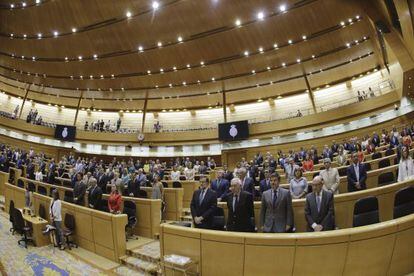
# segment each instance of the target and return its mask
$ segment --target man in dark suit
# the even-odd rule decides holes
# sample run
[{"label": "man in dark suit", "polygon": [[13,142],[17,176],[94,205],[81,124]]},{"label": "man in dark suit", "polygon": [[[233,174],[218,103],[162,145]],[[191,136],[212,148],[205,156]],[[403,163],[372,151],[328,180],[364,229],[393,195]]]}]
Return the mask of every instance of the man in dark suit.
[{"label": "man in dark suit", "polygon": [[27,165],[26,170],[27,178],[34,180],[35,178],[35,166],[32,161],[31,159]]},{"label": "man in dark suit", "polygon": [[140,183],[137,178],[137,174],[138,173],[134,172],[131,178],[131,179],[128,184],[128,195],[132,197],[138,197],[140,192]]},{"label": "man in dark suit", "polygon": [[239,178],[241,182],[243,192],[244,191],[246,191],[250,193],[254,196],[255,192],[254,184],[254,180],[252,178],[248,177],[247,176],[247,170],[243,167],[237,170],[238,178]]},{"label": "man in dark suit", "polygon": [[214,180],[213,180],[211,185],[211,189],[216,192],[218,202],[225,198],[229,191],[229,181],[223,177],[224,175],[224,171],[222,170],[218,170],[217,173],[217,178]]},{"label": "man in dark suit", "polygon": [[376,132],[373,132],[372,141],[373,144],[377,147],[379,147],[381,143],[381,140],[379,136]]},{"label": "man in dark suit", "polygon": [[273,173],[270,178],[272,189],[267,190],[263,193],[262,198],[260,216],[260,224],[262,227],[263,232],[270,233],[281,233],[291,231],[294,227],[294,221],[292,203],[292,199],[289,190],[285,189],[279,187],[280,177],[277,173]]},{"label": "man in dark suit", "polygon": [[78,205],[84,206],[84,198],[87,188],[87,187],[83,180],[79,180],[81,181],[76,181],[76,182],[73,189],[74,203]]},{"label": "man in dark suit", "polygon": [[322,189],[323,185],[323,180],[320,176],[316,176],[312,182],[312,193],[306,194],[305,213],[305,217],[308,224],[306,229],[310,232],[314,231],[316,232],[323,231],[334,230],[335,226],[334,209],[334,198],[333,193]]},{"label": "man in dark suit", "polygon": [[352,156],[352,163],[347,169],[348,191],[348,192],[352,192],[366,189],[366,183],[367,173],[364,165],[359,163],[357,153],[353,153]]},{"label": "man in dark suit", "polygon": [[260,181],[260,195],[261,195],[266,191],[270,189],[271,189],[270,179],[270,175],[269,171],[265,171],[265,177],[264,179]]},{"label": "man in dark suit", "polygon": [[88,206],[96,210],[100,210],[101,208],[102,193],[102,189],[98,186],[97,187],[97,182],[95,178],[91,178],[89,181],[90,187],[88,197]]},{"label": "man in dark suit", "polygon": [[231,182],[231,186],[230,188],[232,193],[229,194],[227,198],[228,215],[227,224],[227,231],[246,232],[254,232],[254,225],[252,225],[252,218],[254,218],[254,212],[253,197],[249,192],[242,191],[241,186],[241,181],[237,178],[233,178]]},{"label": "man in dark suit", "polygon": [[222,176],[230,182],[231,180],[232,178],[233,180],[233,172],[229,171],[227,166],[225,163],[223,166],[224,175]]},{"label": "man in dark suit", "polygon": [[216,194],[213,190],[209,188],[209,182],[207,178],[204,177],[200,179],[201,186],[199,190],[194,191],[192,199],[190,206],[192,217],[194,222],[194,226],[197,228],[212,229],[213,225],[213,216],[215,211],[217,207],[217,198]]}]

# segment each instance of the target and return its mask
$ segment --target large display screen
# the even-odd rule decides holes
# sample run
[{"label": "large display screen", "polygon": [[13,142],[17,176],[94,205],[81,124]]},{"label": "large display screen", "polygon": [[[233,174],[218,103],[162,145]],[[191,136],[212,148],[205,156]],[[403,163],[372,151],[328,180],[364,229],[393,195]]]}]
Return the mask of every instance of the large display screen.
[{"label": "large display screen", "polygon": [[249,137],[249,130],[248,121],[246,120],[244,121],[239,121],[227,123],[223,123],[218,125],[219,135],[219,140],[224,141],[232,141],[246,139]]},{"label": "large display screen", "polygon": [[76,133],[76,127],[74,126],[60,125],[56,125],[55,132],[55,138],[60,140],[67,141],[75,141]]}]

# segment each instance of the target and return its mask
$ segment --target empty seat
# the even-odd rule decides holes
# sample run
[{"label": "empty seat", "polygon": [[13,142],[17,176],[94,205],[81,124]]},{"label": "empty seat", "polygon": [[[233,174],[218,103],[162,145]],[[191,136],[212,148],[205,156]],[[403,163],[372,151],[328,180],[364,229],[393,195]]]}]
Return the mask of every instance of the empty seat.
[{"label": "empty seat", "polygon": [[395,196],[394,207],[394,213],[393,215],[394,219],[414,213],[414,187],[410,186],[412,187],[407,187],[402,189],[397,192]]},{"label": "empty seat", "polygon": [[64,201],[66,202],[73,203],[73,192],[71,191],[65,191],[64,196]]},{"label": "empty seat", "polygon": [[13,225],[14,231],[23,236],[22,237],[18,242],[18,244],[24,243],[25,248],[27,249],[27,246],[29,242],[33,243],[33,240],[29,238],[28,237],[31,230],[29,226],[26,226],[26,225],[21,212],[19,209],[14,208],[13,215],[14,224]]},{"label": "empty seat", "polygon": [[38,188],[37,192],[40,194],[47,196],[45,195],[47,195],[47,191],[46,187],[42,186],[39,185]]},{"label": "empty seat", "polygon": [[36,191],[36,188],[34,183],[30,182],[28,182],[28,187],[29,191],[33,191],[32,192]]},{"label": "empty seat", "polygon": [[181,182],[175,181],[172,183],[174,189],[175,188],[182,188],[182,186]]},{"label": "empty seat", "polygon": [[46,215],[46,211],[45,207],[41,202],[39,205],[38,215],[40,215],[38,216],[46,220],[47,219]]},{"label": "empty seat", "polygon": [[127,215],[128,219],[128,221],[126,225],[125,224],[126,238],[127,239],[133,235],[135,226],[137,222],[136,213],[136,206],[134,202],[130,201],[124,201],[124,204],[123,213]]},{"label": "empty seat", "polygon": [[371,169],[371,164],[369,163],[364,163],[365,168],[367,172],[371,170],[372,168]]},{"label": "empty seat", "polygon": [[138,197],[141,198],[148,198],[147,192],[144,190],[139,190]]},{"label": "empty seat", "polygon": [[343,168],[339,168],[338,170],[339,176],[346,176],[347,174],[347,168],[345,167]]},{"label": "empty seat", "polygon": [[387,149],[385,152],[385,156],[389,156],[395,154],[395,153],[393,149]]},{"label": "empty seat", "polygon": [[75,219],[73,215],[69,213],[67,213],[65,214],[64,223],[65,227],[63,230],[63,236],[65,237],[66,241],[66,245],[71,251],[71,247],[78,247],[76,243],[69,237],[72,237],[75,233]]},{"label": "empty seat", "polygon": [[376,152],[372,154],[372,160],[378,159],[383,157],[382,156],[381,152]]},{"label": "empty seat", "polygon": [[379,168],[384,168],[390,166],[390,160],[388,159],[384,159],[380,161],[379,160],[378,167]]},{"label": "empty seat", "polygon": [[225,224],[225,219],[224,212],[223,208],[217,207],[215,211],[215,215],[213,217],[213,224],[212,229],[217,230],[224,230]]},{"label": "empty seat", "polygon": [[23,188],[24,188],[24,181],[20,179],[18,179],[17,184],[18,187]]},{"label": "empty seat", "polygon": [[387,173],[383,173],[378,176],[378,186],[383,186],[394,183],[395,182],[395,178],[393,173],[391,172],[385,172]]},{"label": "empty seat", "polygon": [[373,224],[379,222],[378,199],[373,196],[369,196],[371,197],[362,198],[357,201],[354,206],[353,221],[353,227],[355,227]]},{"label": "empty seat", "polygon": [[162,184],[164,188],[168,188],[168,183],[164,181],[162,181]]}]

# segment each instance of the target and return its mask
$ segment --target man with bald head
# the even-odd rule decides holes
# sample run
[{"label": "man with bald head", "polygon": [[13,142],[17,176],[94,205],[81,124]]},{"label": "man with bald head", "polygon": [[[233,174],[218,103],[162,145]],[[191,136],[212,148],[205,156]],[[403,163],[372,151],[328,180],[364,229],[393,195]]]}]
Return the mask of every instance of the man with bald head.
[{"label": "man with bald head", "polygon": [[254,231],[254,226],[252,222],[254,222],[254,214],[253,197],[249,192],[242,191],[241,182],[239,178],[233,178],[231,182],[230,187],[231,192],[227,198],[228,215],[227,222],[227,231],[248,232]]},{"label": "man with bald head", "polygon": [[335,226],[334,205],[334,197],[332,192],[322,189],[323,185],[323,178],[320,176],[316,176],[312,182],[312,193],[306,194],[305,213],[305,217],[308,224],[306,229],[310,232],[314,231],[316,232],[323,231],[334,230]]},{"label": "man with bald head", "polygon": [[255,187],[254,189],[254,181],[252,178],[248,177],[247,176],[247,172],[246,168],[242,167],[241,168],[237,170],[237,177],[240,179],[241,183],[242,190],[250,193],[254,196],[255,192],[254,194]]}]

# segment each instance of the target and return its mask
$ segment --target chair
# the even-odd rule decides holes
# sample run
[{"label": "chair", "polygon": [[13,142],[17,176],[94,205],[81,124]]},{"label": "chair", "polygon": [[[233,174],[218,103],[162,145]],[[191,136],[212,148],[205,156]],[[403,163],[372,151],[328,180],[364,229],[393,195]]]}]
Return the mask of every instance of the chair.
[{"label": "chair", "polygon": [[200,179],[200,175],[195,175],[194,178],[195,181],[199,181]]},{"label": "chair", "polygon": [[15,171],[11,169],[9,169],[9,183],[14,183],[15,175]]},{"label": "chair", "polygon": [[375,196],[371,196],[370,197],[362,198],[357,201],[354,206],[353,221],[353,227],[355,227],[373,224],[375,223],[379,223],[379,219],[378,200]]},{"label": "chair", "polygon": [[17,184],[18,187],[23,188],[24,188],[24,181],[20,179],[18,179]]},{"label": "chair", "polygon": [[186,180],[186,177],[183,175],[182,175],[178,178],[181,180]]},{"label": "chair", "polygon": [[162,181],[163,188],[168,188],[168,183],[164,181]]},{"label": "chair", "polygon": [[73,215],[69,213],[66,213],[65,216],[64,222],[65,228],[61,231],[63,231],[63,235],[65,238],[66,242],[66,246],[71,250],[71,247],[75,247],[76,248],[78,247],[76,243],[72,240],[69,238],[74,235],[75,231],[75,219]]},{"label": "chair", "polygon": [[18,242],[19,245],[24,242],[24,245],[26,249],[29,242],[33,244],[33,240],[29,238],[28,237],[29,233],[31,230],[31,228],[27,226],[26,225],[22,215],[21,211],[15,208],[14,209],[13,213],[14,225],[14,231],[21,235],[22,235],[22,240],[21,238]]},{"label": "chair", "polygon": [[133,236],[134,229],[137,222],[136,213],[136,206],[134,202],[130,201],[124,201],[124,204],[123,213],[127,215],[128,219],[128,221],[125,227],[126,237],[127,240],[131,237]]},{"label": "chair", "polygon": [[12,224],[12,226],[9,231],[13,233],[11,234],[13,235],[15,231],[14,228],[14,209],[15,209],[14,205],[14,201],[12,200],[11,199],[9,206],[9,220]]},{"label": "chair", "polygon": [[138,198],[148,198],[147,192],[145,190],[141,190],[141,188],[138,193]]},{"label": "chair", "polygon": [[378,176],[378,186],[383,186],[394,183],[395,181],[394,174],[391,172],[385,172],[387,173],[383,173]]},{"label": "chair", "polygon": [[371,164],[369,163],[364,163],[365,168],[367,172],[371,170],[372,168],[371,169]]},{"label": "chair", "polygon": [[347,174],[347,168],[345,167],[343,168],[338,169],[338,172],[339,176],[346,176]]},{"label": "chair", "polygon": [[38,213],[39,217],[40,217],[46,220],[47,220],[46,214],[46,210],[44,205],[41,203],[40,202],[39,207]]},{"label": "chair", "polygon": [[395,154],[395,151],[392,149],[387,149],[385,152],[385,156],[389,156]]},{"label": "chair", "polygon": [[412,185],[411,187],[407,187],[400,190],[396,193],[394,203],[394,212],[393,217],[394,219],[414,213],[414,188]]},{"label": "chair", "polygon": [[38,193],[43,195],[47,196],[47,191],[46,187],[42,186],[39,185],[37,191]]},{"label": "chair", "polygon": [[33,192],[36,191],[36,187],[34,183],[30,182],[28,182],[28,185],[27,183],[29,191]]},{"label": "chair", "polygon": [[173,188],[182,188],[182,186],[181,182],[177,181],[174,181],[172,184]]},{"label": "chair", "polygon": [[226,230],[224,229],[225,225],[225,221],[224,212],[223,208],[219,207],[217,207],[215,211],[215,215],[213,217],[213,224],[212,229],[215,230]]},{"label": "chair", "polygon": [[390,166],[390,160],[388,159],[384,159],[380,161],[379,160],[378,167],[379,168],[384,168]]},{"label": "chair", "polygon": [[383,157],[382,156],[381,152],[376,152],[372,154],[372,160],[378,159]]},{"label": "chair", "polygon": [[73,197],[73,191],[65,191],[64,196],[64,201],[67,202],[71,203],[75,202],[73,200],[74,195]]},{"label": "chair", "polygon": [[109,199],[101,199],[101,211],[109,213],[108,200]]}]

